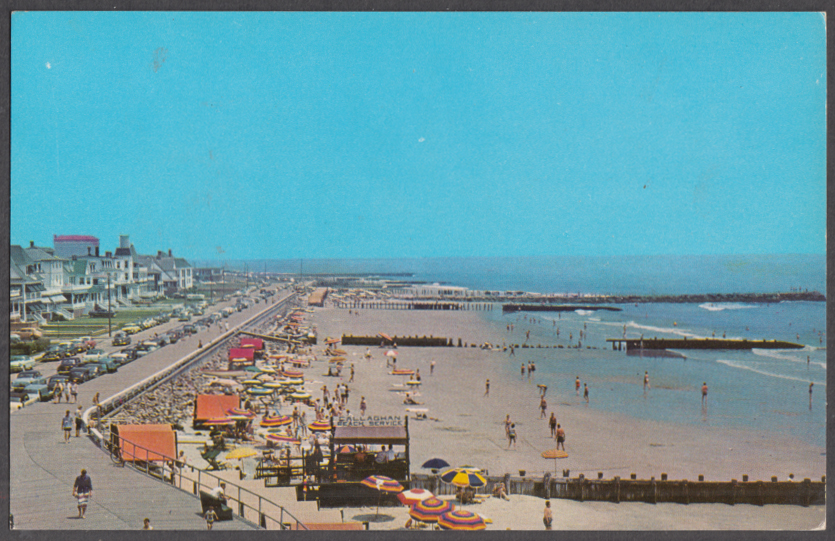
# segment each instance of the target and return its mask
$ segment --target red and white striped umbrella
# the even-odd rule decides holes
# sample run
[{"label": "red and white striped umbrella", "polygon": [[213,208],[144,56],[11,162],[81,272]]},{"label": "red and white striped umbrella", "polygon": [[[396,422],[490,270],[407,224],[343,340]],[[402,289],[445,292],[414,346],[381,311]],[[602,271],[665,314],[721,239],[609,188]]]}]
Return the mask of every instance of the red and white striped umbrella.
[{"label": "red and white striped umbrella", "polygon": [[435,496],[429,491],[424,489],[414,488],[397,494],[397,498],[405,505],[410,506],[419,502]]}]

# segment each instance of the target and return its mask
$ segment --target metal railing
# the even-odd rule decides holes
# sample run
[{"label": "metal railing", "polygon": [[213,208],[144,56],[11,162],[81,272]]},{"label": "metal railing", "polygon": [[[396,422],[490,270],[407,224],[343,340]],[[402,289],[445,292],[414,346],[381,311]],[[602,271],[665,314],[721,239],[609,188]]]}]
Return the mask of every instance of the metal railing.
[{"label": "metal railing", "polygon": [[242,519],[266,529],[308,529],[306,525],[300,521],[284,507],[254,492],[209,472],[179,461],[176,457],[169,456],[137,444],[111,432],[110,439],[103,442],[103,447],[107,450],[114,461],[124,466],[130,465],[133,469],[199,497],[201,491],[208,493],[222,482],[226,484],[225,496],[230,509]]}]

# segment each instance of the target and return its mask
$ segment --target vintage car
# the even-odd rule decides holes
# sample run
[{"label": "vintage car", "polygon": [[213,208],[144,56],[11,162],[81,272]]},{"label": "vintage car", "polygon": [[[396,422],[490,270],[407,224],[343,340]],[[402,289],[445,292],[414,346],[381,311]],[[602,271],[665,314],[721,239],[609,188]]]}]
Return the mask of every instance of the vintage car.
[{"label": "vintage car", "polygon": [[43,334],[41,330],[37,328],[33,327],[27,327],[15,331],[18,336],[23,340],[33,340],[42,338]]},{"label": "vintage car", "polygon": [[13,381],[12,385],[13,389],[18,390],[22,389],[31,384],[46,384],[46,379],[38,370],[27,370],[20,373],[17,378]]},{"label": "vintage car", "polygon": [[23,390],[26,393],[31,397],[36,396],[38,400],[42,402],[49,401],[53,396],[53,391],[49,389],[48,384],[42,384],[34,383],[26,386]]},{"label": "vintage car", "polygon": [[130,336],[123,332],[119,330],[114,336],[112,340],[112,346],[120,346],[129,345],[132,340]]},{"label": "vintage car", "polygon": [[142,330],[140,326],[135,324],[124,326],[121,330],[125,333],[129,335],[135,334],[141,331]]},{"label": "vintage car", "polygon": [[77,367],[81,364],[81,360],[77,357],[72,357],[62,360],[57,369],[57,374],[70,374],[71,370]]},{"label": "vintage car", "polygon": [[90,362],[98,360],[106,356],[106,352],[101,349],[95,348],[87,351],[84,355],[84,362]]},{"label": "vintage car", "polygon": [[20,371],[32,369],[34,366],[36,361],[32,357],[23,355],[15,355],[10,357],[10,362],[9,364],[11,373],[22,372]]}]

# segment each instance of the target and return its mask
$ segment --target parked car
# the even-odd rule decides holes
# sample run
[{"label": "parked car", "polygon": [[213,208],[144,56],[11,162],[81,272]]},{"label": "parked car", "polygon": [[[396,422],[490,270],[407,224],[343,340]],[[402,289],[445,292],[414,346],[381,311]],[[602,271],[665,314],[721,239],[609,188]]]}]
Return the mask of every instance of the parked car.
[{"label": "parked car", "polygon": [[20,372],[26,370],[32,369],[35,365],[35,361],[32,357],[23,355],[15,355],[10,357],[10,372],[13,373]]},{"label": "parked car", "polygon": [[191,334],[195,334],[197,333],[197,329],[194,325],[190,324],[188,325],[184,325],[182,329],[184,333]]},{"label": "parked car", "polygon": [[81,354],[85,353],[88,349],[86,345],[82,342],[75,340],[69,344],[68,348],[69,352],[73,355]]},{"label": "parked car", "polygon": [[134,345],[133,347],[127,348],[120,350],[120,353],[126,355],[129,360],[132,361],[136,359],[137,358],[136,349]]},{"label": "parked car", "polygon": [[57,375],[50,376],[47,380],[47,386],[49,387],[50,391],[54,392],[54,388],[59,382],[63,385],[66,385],[69,381],[69,374],[55,374]]},{"label": "parked car", "polygon": [[95,348],[87,351],[84,355],[84,362],[90,362],[98,360],[106,356],[106,352],[101,349]]},{"label": "parked car", "polygon": [[18,334],[14,333],[10,333],[10,344],[17,344],[22,342],[21,338]]},{"label": "parked car", "polygon": [[88,349],[92,349],[96,347],[97,344],[95,340],[90,336],[84,336],[77,339],[88,347]]},{"label": "parked car", "polygon": [[111,344],[114,346],[121,346],[130,344],[132,340],[129,335],[119,330],[114,337]]},{"label": "parked car", "polygon": [[83,383],[94,378],[98,375],[98,368],[93,365],[83,365],[72,369],[69,374],[70,381],[79,383]]},{"label": "parked car", "polygon": [[81,364],[80,358],[75,357],[70,357],[62,360],[57,369],[57,374],[70,374],[71,370],[75,368]]},{"label": "parked car", "polygon": [[121,353],[115,353],[110,355],[110,359],[118,365],[121,366],[126,364],[132,361],[133,359],[128,357],[128,355]]},{"label": "parked car", "polygon": [[165,334],[169,344],[173,344],[177,342],[181,337],[181,333],[175,330],[173,330]]},{"label": "parked car", "polygon": [[179,316],[178,319],[180,321],[190,321],[191,319],[191,314],[187,312],[185,312]]},{"label": "parked car", "polygon": [[146,341],[136,346],[137,353],[141,352],[143,355],[157,350],[159,347],[155,342],[151,341]]},{"label": "parked car", "polygon": [[153,318],[148,318],[144,320],[143,320],[140,325],[143,329],[148,329],[153,327],[158,324],[156,320]]},{"label": "parked car", "polygon": [[14,381],[12,385],[13,389],[18,390],[25,388],[28,385],[35,383],[46,384],[46,379],[38,370],[27,370],[20,373]]},{"label": "parked car", "polygon": [[118,371],[118,366],[116,362],[108,357],[104,357],[90,364],[86,362],[84,366],[94,366],[98,368],[99,374],[103,374],[114,373]]},{"label": "parked car", "polygon": [[46,362],[53,361],[57,361],[69,356],[71,356],[65,346],[58,345],[54,345],[49,347],[41,358],[41,360]]},{"label": "parked car", "polygon": [[16,333],[22,340],[31,340],[38,339],[42,338],[43,334],[41,330],[37,328],[33,327],[28,327],[17,330]]},{"label": "parked car", "polygon": [[121,330],[128,335],[136,334],[142,330],[138,325],[133,324],[123,327]]},{"label": "parked car", "polygon": [[29,394],[22,390],[18,391],[14,391],[10,392],[9,396],[10,400],[10,410],[13,411],[22,408],[26,404],[31,403],[30,401]]},{"label": "parked car", "polygon": [[53,396],[53,391],[49,389],[48,385],[44,383],[42,384],[37,383],[33,383],[26,386],[23,391],[31,396],[37,396],[39,401],[49,401]]}]

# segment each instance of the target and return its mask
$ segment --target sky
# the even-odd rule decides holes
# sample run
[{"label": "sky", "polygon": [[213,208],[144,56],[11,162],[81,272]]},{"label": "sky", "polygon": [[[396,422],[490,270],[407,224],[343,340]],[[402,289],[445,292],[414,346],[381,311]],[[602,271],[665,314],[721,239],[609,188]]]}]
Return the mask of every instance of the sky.
[{"label": "sky", "polygon": [[128,234],[140,254],[172,249],[176,255],[198,259],[459,257],[478,256],[826,253],[825,21],[814,13],[328,13],[17,12],[12,15],[11,74],[11,244],[51,246],[53,234],[97,235],[104,250],[117,247],[119,234]]}]

